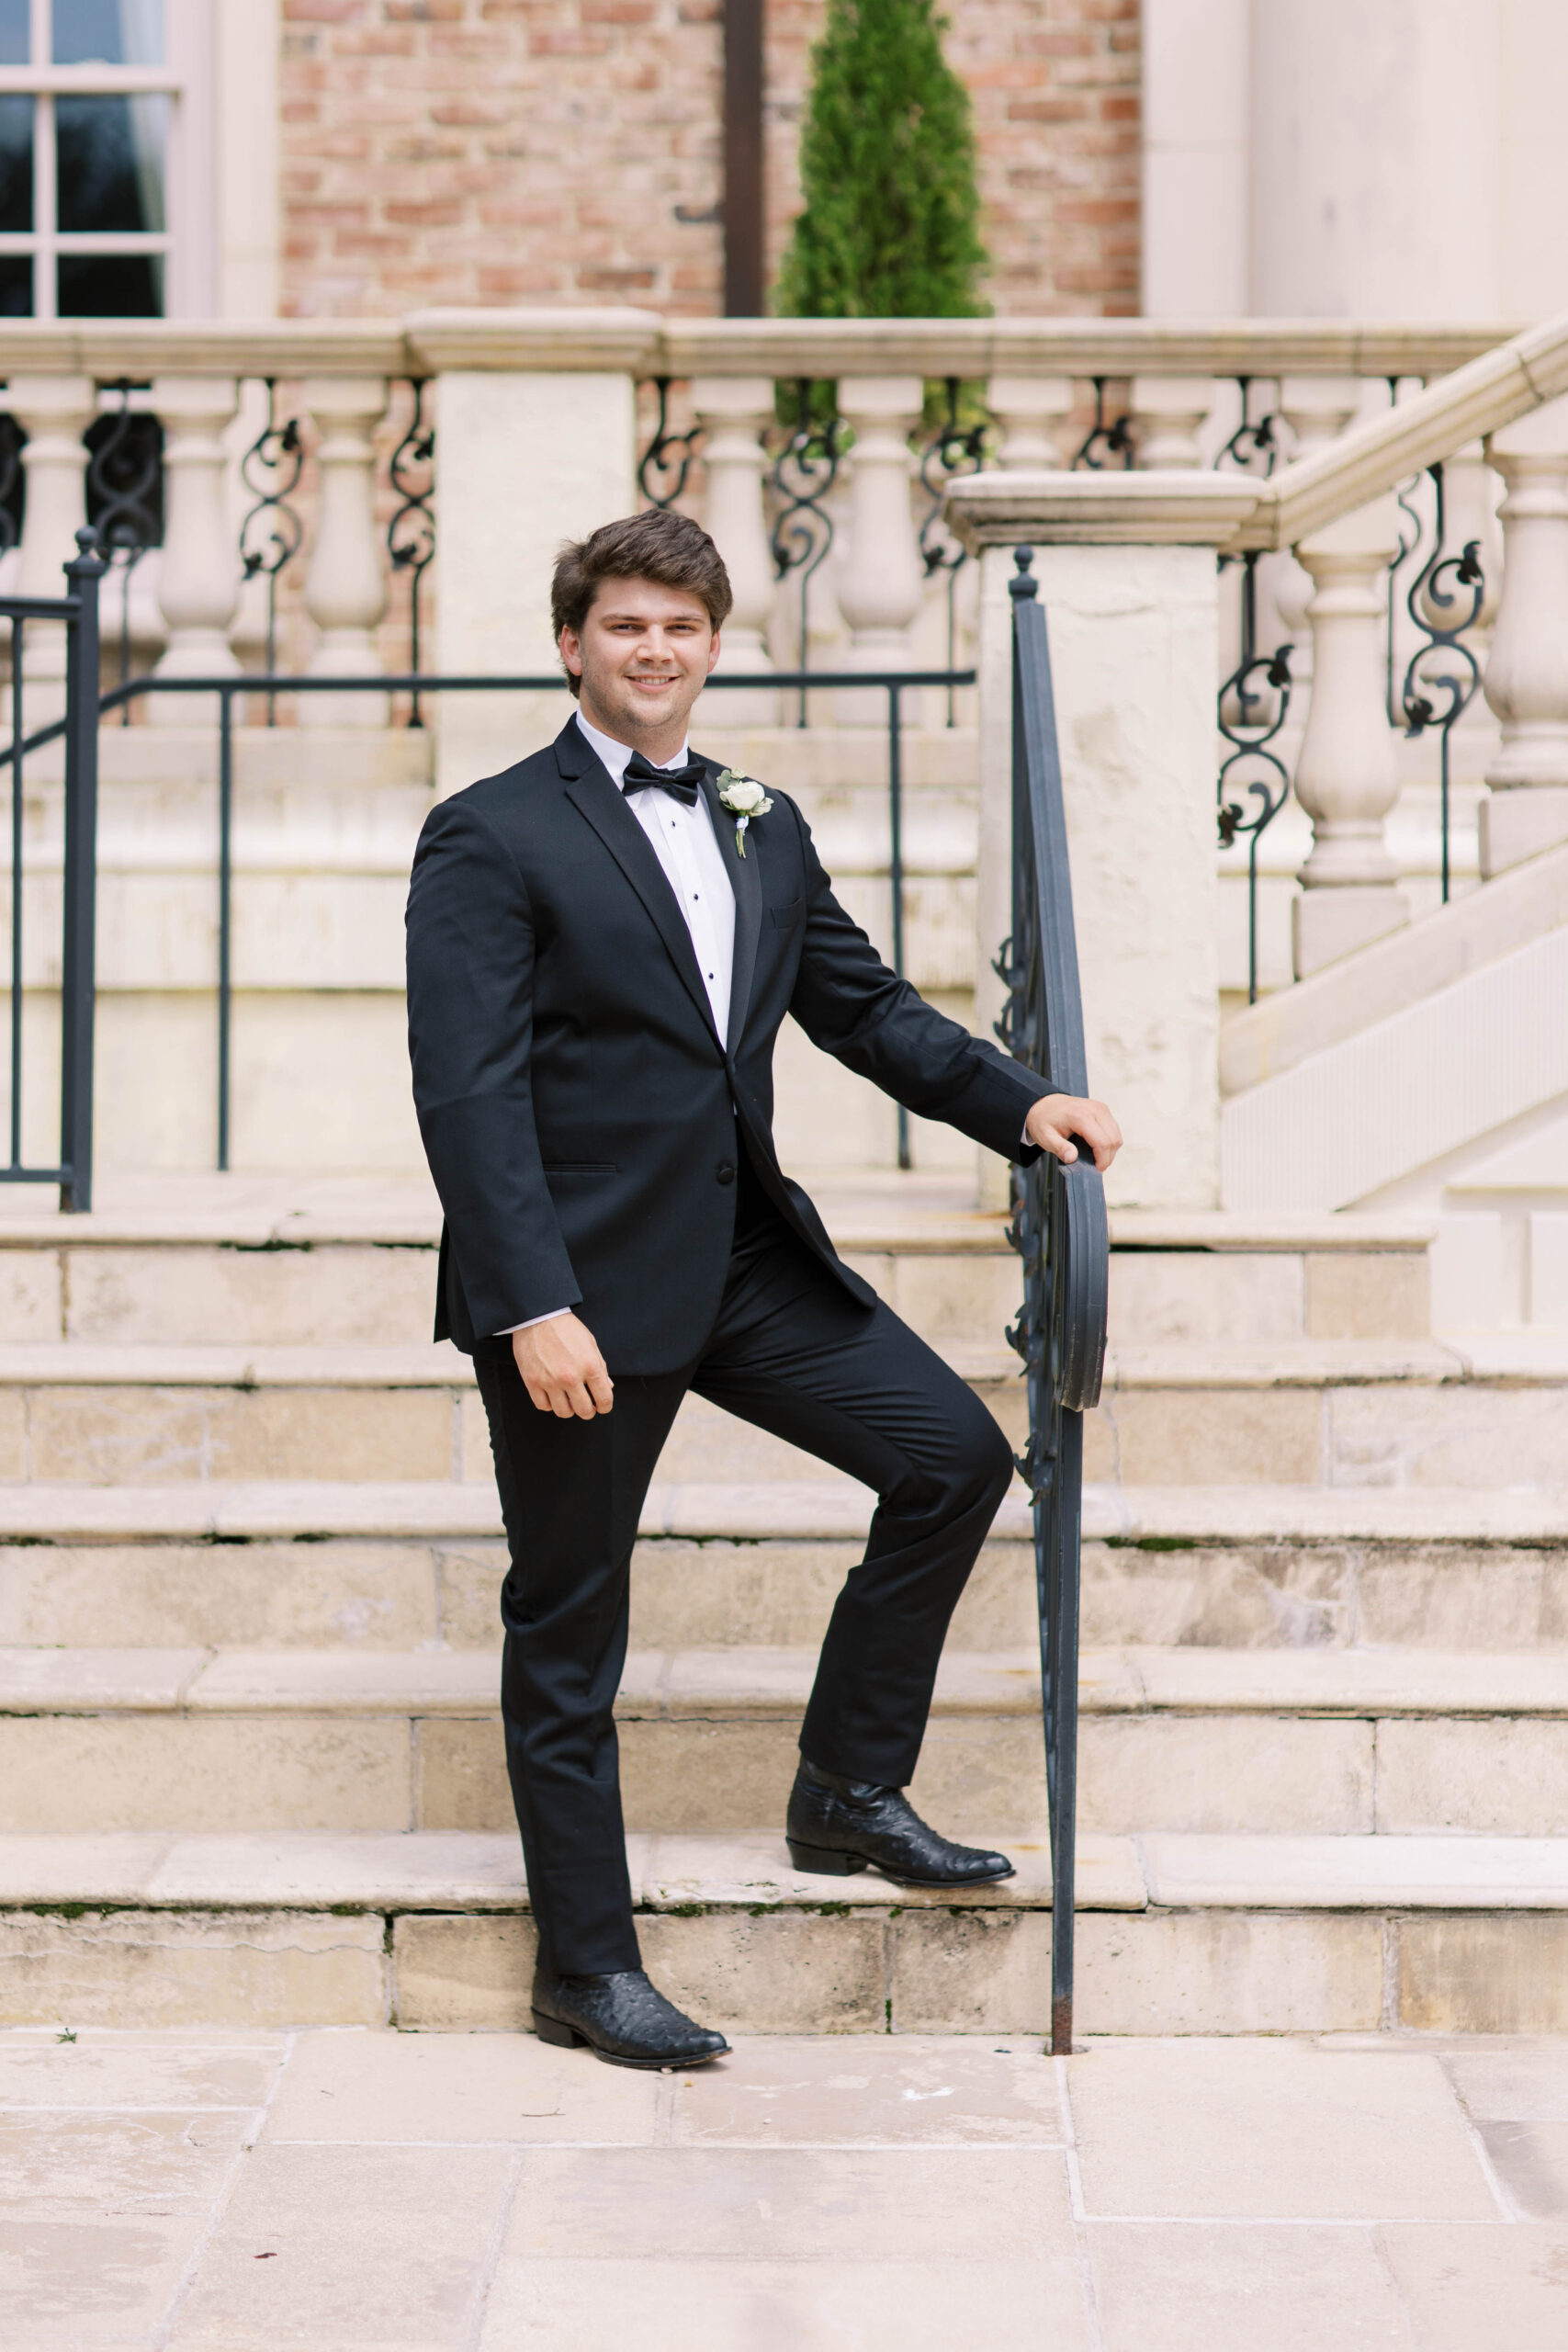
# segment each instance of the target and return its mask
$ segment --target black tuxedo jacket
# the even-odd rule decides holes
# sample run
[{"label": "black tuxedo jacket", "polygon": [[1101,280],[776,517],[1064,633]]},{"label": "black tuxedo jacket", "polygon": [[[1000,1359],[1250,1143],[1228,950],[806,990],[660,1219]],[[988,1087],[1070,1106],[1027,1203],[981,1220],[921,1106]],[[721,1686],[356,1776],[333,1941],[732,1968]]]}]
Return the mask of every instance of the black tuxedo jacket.
[{"label": "black tuxedo jacket", "polygon": [[1022,1122],[1045,1082],[933,1009],[890,972],[835,899],[799,811],[783,793],[749,829],[742,858],[709,761],[704,786],[735,890],[736,923],[728,1051],[718,1039],[687,927],[649,840],[574,721],[552,746],[436,806],[416,848],[407,913],[408,998],[414,1097],[425,1149],[446,1215],[434,1333],[470,1352],[479,1338],[563,1307],[578,1308],[615,1375],[677,1371],[698,1359],[717,1313],[732,1247],[739,1124],[761,1179],[786,1222],[857,1299],[871,1303],[871,1289],[838,1259],[808,1196],[780,1171],[772,1138],[773,1045],[787,1012],[815,1042],[911,1109],[1021,1159]]}]

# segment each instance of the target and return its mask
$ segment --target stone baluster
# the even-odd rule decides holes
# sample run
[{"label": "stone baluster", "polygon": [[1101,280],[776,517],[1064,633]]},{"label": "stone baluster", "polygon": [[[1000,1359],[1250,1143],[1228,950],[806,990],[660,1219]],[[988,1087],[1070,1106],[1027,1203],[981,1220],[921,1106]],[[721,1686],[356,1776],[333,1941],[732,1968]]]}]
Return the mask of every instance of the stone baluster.
[{"label": "stone baluster", "polygon": [[[96,386],[88,376],[11,376],[6,405],[28,438],[22,456],[26,482],[26,510],[15,592],[23,597],[60,598],[67,593],[62,566],[76,553],[75,534],[85,523],[85,477],[88,457],[83,437],[96,413]],[[24,633],[24,678],[39,685],[26,714],[28,724],[51,720],[62,713],[66,652],[63,624],[31,622]]]},{"label": "stone baluster", "polygon": [[[692,406],[703,435],[702,452],[706,473],[706,526],[725,561],[736,601],[723,629],[719,672],[768,672],[773,667],[765,639],[773,602],[774,572],[763,502],[767,458],[762,439],[775,414],[772,379],[697,378],[692,384]],[[777,696],[766,690],[741,690],[716,694],[705,709],[707,727],[772,727],[777,723]]]},{"label": "stone baluster", "polygon": [[[924,387],[918,377],[845,378],[840,386],[840,410],[855,435],[850,467],[850,525],[837,582],[839,606],[851,633],[847,667],[875,670],[913,666],[909,630],[920,608],[924,579],[911,505],[910,477],[915,464],[908,441],[920,418]],[[848,690],[836,698],[838,723],[878,726],[886,724],[887,696],[881,692]]]},{"label": "stone baluster", "polygon": [[1199,435],[1213,406],[1213,383],[1206,378],[1144,375],[1134,379],[1130,407],[1138,467],[1146,470],[1197,469],[1203,462]]},{"label": "stone baluster", "polygon": [[1488,439],[1486,455],[1506,485],[1500,514],[1505,550],[1501,596],[1484,681],[1485,698],[1501,724],[1500,748],[1484,774],[1490,795],[1480,810],[1480,863],[1488,877],[1568,837],[1568,399],[1556,399]]},{"label": "stone baluster", "polygon": [[[238,608],[243,571],[227,514],[225,432],[238,410],[238,386],[233,379],[172,377],[153,380],[152,402],[164,432],[164,537],[159,570],[159,600],[168,640],[153,673],[161,677],[224,678],[237,674],[240,666],[228,637]],[[158,725],[212,725],[214,707],[209,696],[186,694],[153,696],[148,714]]]},{"label": "stone baluster", "polygon": [[[1261,650],[1271,652],[1279,642],[1292,643],[1292,675],[1299,695],[1313,675],[1313,634],[1307,616],[1314,587],[1311,577],[1291,551],[1265,557],[1259,566],[1259,638]],[[1278,413],[1289,428],[1291,461],[1315,456],[1344,434],[1359,407],[1360,385],[1355,377],[1281,376],[1279,384]]]},{"label": "stone baluster", "polygon": [[986,401],[996,428],[998,463],[1006,470],[1066,470],[1070,467],[1073,454],[1067,430],[1075,405],[1074,381],[1066,377],[998,375],[988,380]]},{"label": "stone baluster", "polygon": [[[315,539],[305,585],[305,605],[321,635],[307,669],[312,676],[365,676],[381,670],[375,635],[388,601],[385,548],[374,514],[374,431],[387,409],[388,385],[384,379],[322,377],[305,379],[301,402],[317,425],[320,491]],[[316,693],[299,697],[300,726],[379,728],[389,723],[389,698],[374,692]]]},{"label": "stone baluster", "polygon": [[1296,797],[1314,822],[1314,846],[1299,876],[1303,894],[1292,908],[1295,977],[1302,978],[1407,922],[1410,910],[1385,842],[1385,820],[1400,791],[1395,738],[1388,723],[1385,700],[1386,571],[1400,546],[1396,502],[1384,496],[1302,541],[1295,551],[1314,584],[1307,615],[1312,628],[1314,685],[1294,779]]}]

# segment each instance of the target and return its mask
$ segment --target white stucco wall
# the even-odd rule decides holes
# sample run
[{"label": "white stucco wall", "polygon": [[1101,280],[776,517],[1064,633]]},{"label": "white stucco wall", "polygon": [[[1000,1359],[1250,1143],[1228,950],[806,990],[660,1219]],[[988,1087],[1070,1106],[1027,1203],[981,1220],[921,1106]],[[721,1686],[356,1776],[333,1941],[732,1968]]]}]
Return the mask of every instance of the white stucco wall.
[{"label": "white stucco wall", "polygon": [[1145,310],[1148,314],[1518,319],[1568,308],[1568,8],[1557,0],[1145,0]]}]

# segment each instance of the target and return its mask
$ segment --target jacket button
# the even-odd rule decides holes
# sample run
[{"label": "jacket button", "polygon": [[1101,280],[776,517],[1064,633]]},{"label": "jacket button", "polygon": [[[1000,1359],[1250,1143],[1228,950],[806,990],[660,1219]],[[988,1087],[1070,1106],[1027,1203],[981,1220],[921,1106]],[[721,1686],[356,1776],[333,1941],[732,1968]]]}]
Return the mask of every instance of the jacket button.
[{"label": "jacket button", "polygon": [[736,1170],[734,1165],[727,1161],[718,1163],[716,1172],[719,1184],[728,1185],[735,1182]]}]

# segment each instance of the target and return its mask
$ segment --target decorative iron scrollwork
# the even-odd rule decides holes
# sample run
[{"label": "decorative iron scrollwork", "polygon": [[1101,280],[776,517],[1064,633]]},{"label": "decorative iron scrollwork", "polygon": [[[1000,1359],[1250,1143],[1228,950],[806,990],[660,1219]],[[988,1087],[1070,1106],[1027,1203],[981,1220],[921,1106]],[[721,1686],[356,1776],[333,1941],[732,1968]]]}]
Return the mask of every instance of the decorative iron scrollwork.
[{"label": "decorative iron scrollwork", "polygon": [[[650,507],[671,509],[684,492],[703,431],[699,424],[679,433],[670,428],[667,405],[672,379],[653,379],[657,400],[657,415],[654,433],[637,465],[638,486]],[[666,487],[655,489],[655,480],[661,476],[666,478]]]},{"label": "decorative iron scrollwork", "polygon": [[[1267,655],[1257,651],[1256,571],[1258,550],[1242,556],[1241,660],[1220,689],[1217,707],[1218,729],[1233,748],[1220,768],[1217,785],[1217,821],[1221,846],[1227,849],[1245,838],[1248,851],[1248,1002],[1256,1002],[1258,990],[1258,842],[1290,795],[1290,777],[1282,761],[1269,747],[1285,724],[1291,699],[1290,657],[1294,648],[1287,642]],[[1241,794],[1254,803],[1249,812]]]},{"label": "decorative iron scrollwork", "polygon": [[[984,419],[965,427],[959,418],[960,379],[951,377],[944,381],[945,413],[942,420],[921,451],[919,478],[931,501],[918,537],[924,572],[928,579],[941,572],[945,578],[946,628],[946,662],[949,669],[956,668],[956,577],[967,559],[966,551],[946,528],[942,514],[946,488],[953,479],[980,470],[984,461],[987,425]],[[955,725],[954,692],[950,685],[947,694],[947,726]]]},{"label": "decorative iron scrollwork", "polygon": [[[827,557],[834,538],[833,524],[824,503],[835,486],[844,449],[845,421],[835,411],[824,419],[814,413],[812,379],[799,379],[796,385],[796,422],[773,466],[769,483],[775,512],[770,542],[776,577],[782,582],[793,572],[797,575],[797,667],[804,672],[808,666],[809,639],[807,603],[810,581]],[[797,725],[807,725],[807,689],[799,693]]]},{"label": "decorative iron scrollwork", "polygon": [[[423,401],[428,379],[410,379],[414,401],[409,425],[390,458],[389,469],[391,487],[400,500],[389,523],[387,543],[392,571],[407,572],[410,580],[410,668],[416,677],[421,670],[422,580],[435,553],[435,526],[430,504],[434,491],[434,429],[423,420]],[[419,687],[412,688],[408,725],[412,729],[423,727]]]},{"label": "decorative iron scrollwork", "polygon": [[[279,574],[300,548],[304,529],[298,513],[287,503],[299,485],[306,456],[299,419],[291,416],[280,425],[276,422],[276,379],[265,379],[266,419],[262,431],[241,461],[241,478],[256,501],[241,523],[240,549],[244,578],[265,577],[267,584],[266,673],[276,671],[276,584]],[[274,697],[268,694],[268,724],[275,716]]]},{"label": "decorative iron scrollwork", "polygon": [[1104,470],[1112,458],[1120,458],[1122,469],[1132,470],[1135,454],[1129,415],[1125,413],[1108,424],[1105,418],[1106,377],[1096,377],[1092,379],[1095,397],[1095,422],[1075,456],[1072,469]]},{"label": "decorative iron scrollwork", "polygon": [[1252,378],[1241,375],[1235,379],[1241,396],[1242,411],[1241,421],[1215,456],[1215,470],[1223,469],[1228,463],[1235,469],[1266,477],[1271,475],[1280,452],[1276,434],[1277,417],[1271,410],[1255,421],[1249,415]]},{"label": "decorative iron scrollwork", "polygon": [[[1481,681],[1480,664],[1473,650],[1461,640],[1479,617],[1486,593],[1478,540],[1469,540],[1458,555],[1445,555],[1446,511],[1443,467],[1439,461],[1429,469],[1435,490],[1435,527],[1432,551],[1409,587],[1405,600],[1409,618],[1427,641],[1416,649],[1404,671],[1399,703],[1408,736],[1415,739],[1435,725],[1439,734],[1440,765],[1441,898],[1446,904],[1450,896],[1450,738],[1454,726],[1473,697]],[[1456,666],[1436,672],[1430,665],[1438,658]],[[1433,697],[1446,696],[1446,707],[1439,708]],[[1468,610],[1462,608],[1464,589],[1469,591]]]},{"label": "decorative iron scrollwork", "polygon": [[[155,414],[130,407],[132,392],[141,388],[123,379],[103,387],[118,397],[118,407],[96,418],[84,437],[90,456],[85,482],[86,516],[110,569],[118,571],[120,597],[119,675],[122,684],[131,673],[130,595],[132,571],[150,548],[161,544],[163,537],[163,429]],[[119,714],[122,727],[131,723],[129,703]]]}]

